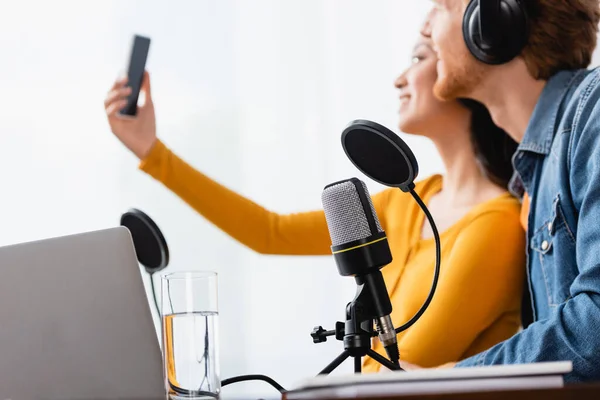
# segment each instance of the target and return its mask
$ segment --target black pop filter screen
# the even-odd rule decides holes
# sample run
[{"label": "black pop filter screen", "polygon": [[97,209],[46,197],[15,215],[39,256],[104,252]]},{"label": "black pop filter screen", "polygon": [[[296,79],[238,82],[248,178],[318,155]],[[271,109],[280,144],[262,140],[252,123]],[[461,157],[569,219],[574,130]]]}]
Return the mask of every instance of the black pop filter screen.
[{"label": "black pop filter screen", "polygon": [[351,131],[346,135],[345,140],[346,150],[349,156],[360,170],[364,171],[370,176],[375,177],[379,180],[395,186],[406,182],[409,178],[409,169],[406,160],[388,140],[367,130],[358,128]]},{"label": "black pop filter screen", "polygon": [[405,191],[411,187],[418,173],[418,164],[410,148],[395,134],[383,126],[371,121],[363,120],[356,120],[349,124],[342,134],[342,144],[346,154],[352,163],[368,177],[387,186],[398,187]]},{"label": "black pop filter screen", "polygon": [[133,209],[122,215],[121,220],[121,224],[130,230],[138,260],[146,269],[150,273],[159,271],[165,268],[168,263],[168,248],[165,240],[157,225],[145,214],[139,210]]}]

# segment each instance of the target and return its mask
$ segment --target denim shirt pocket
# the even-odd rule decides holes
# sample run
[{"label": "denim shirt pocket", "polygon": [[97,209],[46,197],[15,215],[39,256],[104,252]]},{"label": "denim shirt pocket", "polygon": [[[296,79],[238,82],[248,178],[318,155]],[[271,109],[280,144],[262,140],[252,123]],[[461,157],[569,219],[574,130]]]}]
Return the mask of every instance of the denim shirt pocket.
[{"label": "denim shirt pocket", "polygon": [[547,293],[549,307],[555,307],[563,303],[569,299],[570,293],[570,286],[577,272],[576,265],[571,265],[575,251],[575,238],[568,225],[561,207],[560,195],[556,195],[548,216],[541,219],[545,222],[536,228],[532,236],[530,246],[537,258],[542,272]]}]

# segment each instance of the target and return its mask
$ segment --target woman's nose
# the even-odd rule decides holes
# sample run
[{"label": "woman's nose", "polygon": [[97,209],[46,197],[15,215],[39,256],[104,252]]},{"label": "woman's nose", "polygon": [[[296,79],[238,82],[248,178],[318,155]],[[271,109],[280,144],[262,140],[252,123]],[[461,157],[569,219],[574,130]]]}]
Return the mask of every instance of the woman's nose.
[{"label": "woman's nose", "polygon": [[406,71],[397,77],[394,83],[395,87],[399,89],[400,89],[404,88],[407,84],[406,73]]}]

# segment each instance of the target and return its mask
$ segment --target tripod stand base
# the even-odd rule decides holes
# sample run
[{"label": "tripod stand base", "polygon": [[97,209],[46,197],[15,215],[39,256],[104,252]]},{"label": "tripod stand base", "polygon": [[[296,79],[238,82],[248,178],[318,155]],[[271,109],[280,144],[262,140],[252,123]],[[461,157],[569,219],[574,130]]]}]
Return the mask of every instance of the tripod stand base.
[{"label": "tripod stand base", "polygon": [[[394,363],[379,354],[371,349],[367,350],[367,355],[387,368],[391,370],[403,371],[403,370],[398,363]],[[352,355],[349,350],[344,350],[344,351],[317,375],[326,375],[330,373],[334,370],[340,365],[348,358]],[[358,356],[354,356],[354,373],[362,373],[362,357]]]},{"label": "tripod stand base", "polygon": [[394,363],[379,354],[371,349],[369,349],[367,355],[369,356],[384,366],[391,370],[395,370],[402,371],[404,370],[400,367],[399,363]]},{"label": "tripod stand base", "polygon": [[330,373],[334,370],[341,364],[349,357],[350,357],[350,352],[347,350],[345,350],[335,359],[317,375],[326,375]]}]

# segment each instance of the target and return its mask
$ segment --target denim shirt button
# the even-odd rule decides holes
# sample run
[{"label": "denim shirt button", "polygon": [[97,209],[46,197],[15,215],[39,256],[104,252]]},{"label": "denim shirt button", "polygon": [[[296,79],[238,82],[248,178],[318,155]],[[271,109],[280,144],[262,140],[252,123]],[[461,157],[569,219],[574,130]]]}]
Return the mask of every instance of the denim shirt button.
[{"label": "denim shirt button", "polygon": [[553,223],[551,222],[549,223],[548,224],[548,230],[551,234],[552,231]]},{"label": "denim shirt button", "polygon": [[543,241],[541,245],[541,247],[543,251],[547,250],[549,246],[549,242],[547,241]]}]

